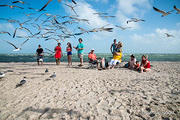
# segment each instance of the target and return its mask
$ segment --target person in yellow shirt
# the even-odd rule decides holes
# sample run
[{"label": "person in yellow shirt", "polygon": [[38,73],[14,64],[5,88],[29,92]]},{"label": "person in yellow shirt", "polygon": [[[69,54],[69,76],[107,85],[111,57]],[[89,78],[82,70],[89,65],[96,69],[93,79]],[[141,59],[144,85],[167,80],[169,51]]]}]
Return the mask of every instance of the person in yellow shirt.
[{"label": "person in yellow shirt", "polygon": [[117,63],[121,63],[122,59],[122,43],[120,42],[119,41],[116,49],[113,55],[113,59],[111,60],[109,64],[110,66],[108,67],[113,68],[114,68],[114,65],[115,67]]}]

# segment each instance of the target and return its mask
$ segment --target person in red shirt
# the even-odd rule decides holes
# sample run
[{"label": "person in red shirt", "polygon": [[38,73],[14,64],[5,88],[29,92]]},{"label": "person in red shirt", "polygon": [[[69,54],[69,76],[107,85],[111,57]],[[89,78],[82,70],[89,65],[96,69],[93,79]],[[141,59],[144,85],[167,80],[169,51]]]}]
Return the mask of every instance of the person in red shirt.
[{"label": "person in red shirt", "polygon": [[144,55],[143,54],[142,58],[140,70],[141,74],[143,72],[147,72],[151,70],[151,69],[150,60],[149,62],[147,58],[149,57],[147,57]]},{"label": "person in red shirt", "polygon": [[55,56],[54,56],[56,60],[56,65],[59,65],[60,64],[60,60],[62,56],[62,52],[61,48],[60,44],[61,45],[59,42],[58,44],[55,48],[54,51],[55,49]]},{"label": "person in red shirt", "polygon": [[94,64],[97,63],[97,57],[95,53],[94,54],[94,49],[91,49],[91,51],[88,55],[89,61],[90,62]]}]

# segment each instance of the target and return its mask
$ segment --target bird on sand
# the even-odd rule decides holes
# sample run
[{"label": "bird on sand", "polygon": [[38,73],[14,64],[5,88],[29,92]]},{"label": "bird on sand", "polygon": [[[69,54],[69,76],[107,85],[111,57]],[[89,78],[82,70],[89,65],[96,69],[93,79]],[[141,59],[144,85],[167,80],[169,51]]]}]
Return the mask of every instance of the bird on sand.
[{"label": "bird on sand", "polygon": [[49,68],[46,68],[45,73],[49,72],[48,69]]},{"label": "bird on sand", "polygon": [[56,77],[56,73],[54,71],[53,74],[49,77],[53,79]]},{"label": "bird on sand", "polygon": [[17,84],[16,87],[16,88],[21,86],[25,84],[26,82],[25,78],[27,77],[24,77],[23,80],[19,81],[21,82]]},{"label": "bird on sand", "polygon": [[0,72],[0,79],[4,77],[5,75],[5,73],[4,72]]},{"label": "bird on sand", "polygon": [[178,12],[175,14],[180,14],[180,9],[178,8],[174,5],[174,9]]},{"label": "bird on sand", "polygon": [[155,7],[153,7],[154,10],[162,14],[161,17],[167,16],[167,15],[171,14],[171,12],[175,11],[173,10],[166,12]]}]

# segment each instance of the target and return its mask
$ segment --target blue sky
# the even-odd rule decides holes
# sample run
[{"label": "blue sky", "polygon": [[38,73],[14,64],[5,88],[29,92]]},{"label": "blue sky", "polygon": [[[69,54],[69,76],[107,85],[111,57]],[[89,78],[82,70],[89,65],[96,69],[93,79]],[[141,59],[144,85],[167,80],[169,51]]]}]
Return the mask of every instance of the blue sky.
[{"label": "blue sky", "polygon": [[[96,53],[110,53],[110,46],[112,42],[115,38],[119,41],[123,42],[123,52],[126,53],[180,53],[180,14],[176,14],[176,11],[169,15],[162,18],[160,13],[154,11],[152,7],[154,6],[162,10],[167,11],[173,10],[173,6],[176,5],[177,8],[180,8],[180,0],[76,0],[77,4],[75,10],[81,19],[89,19],[89,24],[85,22],[81,22],[76,24],[68,25],[66,26],[71,33],[76,33],[81,32],[78,27],[89,29],[97,28],[109,24],[107,27],[114,27],[113,32],[84,33],[83,35],[69,38],[61,42],[63,50],[65,53],[66,44],[69,40],[75,47],[78,43],[78,38],[80,37],[84,40],[85,48],[85,53],[89,52],[91,48],[94,48]],[[11,9],[8,7],[0,7],[1,13],[1,18],[7,18],[14,19],[18,20],[22,22],[30,19],[24,14],[32,13],[36,13],[28,17],[32,17],[30,23],[35,23],[39,24],[48,17],[43,14],[38,21],[34,21],[40,14],[45,13],[62,16],[69,15],[74,15],[73,11],[63,4],[65,3],[75,6],[71,2],[67,0],[63,0],[59,3],[57,0],[53,0],[45,9],[46,11],[37,12],[26,8],[30,7],[39,9],[49,0],[24,0],[25,4],[23,5],[19,3],[14,5],[20,6],[26,9],[22,10],[17,8]],[[26,43],[22,46],[22,50],[18,52],[13,52],[14,48],[2,40],[6,40],[11,42],[18,46],[27,38],[14,38],[6,34],[0,34],[0,53],[33,53],[36,51],[38,44],[41,44],[43,48],[48,48],[53,50],[57,43],[55,40],[51,40],[47,41],[43,38],[32,38]],[[0,31],[9,31],[12,35],[15,29],[20,26],[16,23],[9,23],[4,20],[0,20]],[[111,15],[117,16],[114,18],[105,18],[92,14],[98,12],[105,12]],[[126,21],[133,17],[144,19],[146,22],[131,23],[127,24]],[[33,34],[39,32],[38,29],[30,24],[26,24],[23,26],[31,30]],[[17,36],[27,36],[30,34],[23,30],[17,30]],[[0,0],[0,5],[6,4],[10,5],[12,0]],[[123,31],[119,28],[115,27],[115,25],[123,26],[132,28]],[[171,34],[175,37],[166,37],[165,33]],[[60,18],[56,19],[60,22],[66,21],[65,19]],[[56,31],[56,36],[63,33],[60,31]],[[41,34],[48,31],[41,30]],[[54,33],[51,37],[55,37]],[[77,51],[73,50],[74,54]],[[47,28],[46,26],[41,28]]]}]

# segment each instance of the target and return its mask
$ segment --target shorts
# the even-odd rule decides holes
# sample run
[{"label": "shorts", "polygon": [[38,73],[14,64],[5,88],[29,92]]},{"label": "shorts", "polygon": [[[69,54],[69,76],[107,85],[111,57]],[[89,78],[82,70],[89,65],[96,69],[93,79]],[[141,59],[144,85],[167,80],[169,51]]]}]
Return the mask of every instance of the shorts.
[{"label": "shorts", "polygon": [[117,63],[121,63],[119,62],[121,61],[117,60],[112,59],[110,62],[111,67],[112,65],[116,65]]},{"label": "shorts", "polygon": [[78,58],[83,58],[83,54],[78,54]]},{"label": "shorts", "polygon": [[71,50],[70,52],[67,52],[67,57],[68,55],[72,55],[72,54]]},{"label": "shorts", "polygon": [[37,56],[37,61],[39,62],[43,62],[43,56]]}]

